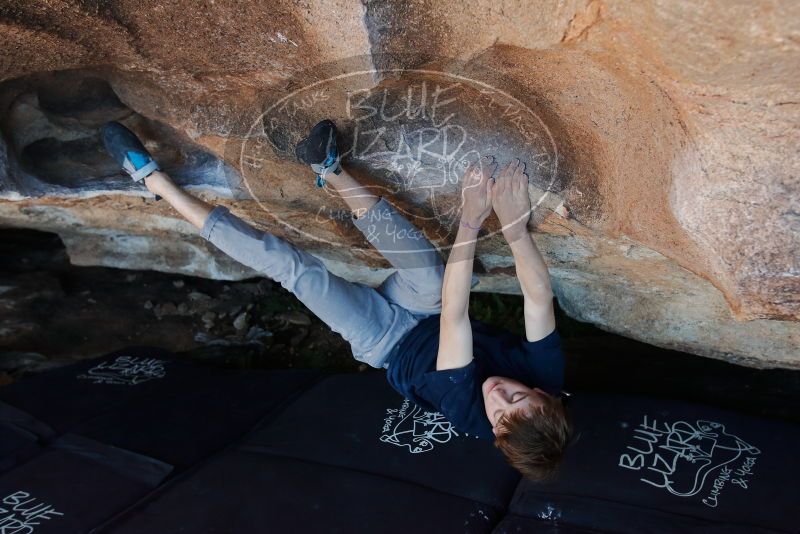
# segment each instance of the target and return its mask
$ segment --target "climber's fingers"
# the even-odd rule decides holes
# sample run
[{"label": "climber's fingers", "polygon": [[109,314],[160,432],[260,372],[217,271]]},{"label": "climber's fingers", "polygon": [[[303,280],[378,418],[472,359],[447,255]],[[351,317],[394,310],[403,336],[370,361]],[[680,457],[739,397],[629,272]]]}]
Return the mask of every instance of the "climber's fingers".
[{"label": "climber's fingers", "polygon": [[517,193],[522,193],[527,187],[527,176],[525,172],[526,167],[524,162],[520,162],[518,166],[516,167],[513,180],[514,186],[514,191]]}]

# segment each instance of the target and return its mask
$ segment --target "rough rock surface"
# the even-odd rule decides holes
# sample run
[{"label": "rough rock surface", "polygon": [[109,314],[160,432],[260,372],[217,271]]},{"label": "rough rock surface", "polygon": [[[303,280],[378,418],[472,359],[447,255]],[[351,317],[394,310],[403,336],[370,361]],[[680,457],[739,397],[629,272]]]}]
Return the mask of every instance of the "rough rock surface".
[{"label": "rough rock surface", "polygon": [[[342,203],[326,189],[312,189],[307,170],[291,158],[291,145],[319,118],[330,115],[339,123],[352,170],[404,210],[446,251],[459,205],[459,172],[474,155],[491,153],[501,160],[518,155],[527,161],[535,209],[530,228],[551,264],[558,301],[572,316],[651,343],[757,366],[800,367],[800,13],[800,5],[790,0],[753,3],[677,1],[552,0],[535,4],[478,0],[458,5],[442,1],[200,2],[185,0],[36,3],[10,0],[0,3],[0,178],[0,224],[59,232],[74,263],[145,268],[232,279],[255,275],[207,246],[187,223],[116,171],[99,146],[98,128],[106,120],[121,120],[141,134],[164,167],[185,186],[323,257],[335,272],[374,284],[387,274],[386,266],[348,222]],[[510,255],[493,220],[479,246],[480,291],[518,292]]]}]

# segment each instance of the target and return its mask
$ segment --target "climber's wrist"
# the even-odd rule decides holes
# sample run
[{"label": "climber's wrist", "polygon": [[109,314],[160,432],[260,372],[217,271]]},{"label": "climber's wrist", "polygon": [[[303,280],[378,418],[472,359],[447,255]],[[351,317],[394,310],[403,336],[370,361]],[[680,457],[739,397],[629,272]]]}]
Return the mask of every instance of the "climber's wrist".
[{"label": "climber's wrist", "polygon": [[502,227],[502,233],[507,243],[511,244],[525,237],[530,237],[527,228],[527,221],[519,220],[515,222]]},{"label": "climber's wrist", "polygon": [[484,220],[478,219],[461,218],[459,225],[463,228],[478,232],[480,230]]}]

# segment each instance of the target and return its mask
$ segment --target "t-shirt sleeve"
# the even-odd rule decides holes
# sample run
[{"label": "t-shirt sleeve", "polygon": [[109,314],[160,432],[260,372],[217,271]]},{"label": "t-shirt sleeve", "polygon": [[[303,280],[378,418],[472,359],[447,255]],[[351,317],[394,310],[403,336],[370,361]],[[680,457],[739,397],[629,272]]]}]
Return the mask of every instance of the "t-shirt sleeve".
[{"label": "t-shirt sleeve", "polygon": [[563,355],[561,339],[558,333],[556,329],[547,336],[537,341],[529,342],[522,336],[520,346],[522,353],[523,363],[531,377],[531,383],[553,395],[560,394],[564,384],[565,362]]},{"label": "t-shirt sleeve", "polygon": [[469,364],[460,368],[437,371],[430,371],[426,373],[424,379],[430,398],[449,422],[453,424],[457,430],[476,437],[493,438],[491,427],[483,409],[482,396],[479,382],[476,378],[476,366],[474,360]]}]

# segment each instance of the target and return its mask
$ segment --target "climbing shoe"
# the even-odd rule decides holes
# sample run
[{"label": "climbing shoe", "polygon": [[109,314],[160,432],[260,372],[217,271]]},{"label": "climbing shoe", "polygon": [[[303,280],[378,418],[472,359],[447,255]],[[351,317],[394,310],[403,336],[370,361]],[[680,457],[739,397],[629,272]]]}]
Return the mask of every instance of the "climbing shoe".
[{"label": "climbing shoe", "polygon": [[301,161],[310,165],[316,176],[316,187],[323,187],[326,182],[325,178],[328,173],[332,172],[337,175],[341,173],[340,157],[337,147],[336,140],[337,130],[335,124],[330,120],[326,119],[318,123],[313,127],[308,136],[300,141],[295,148],[296,157]]},{"label": "climbing shoe", "polygon": [[135,182],[141,182],[153,172],[161,169],[134,133],[118,122],[109,122],[103,128],[102,132],[105,148],[114,160],[132,177]]}]

